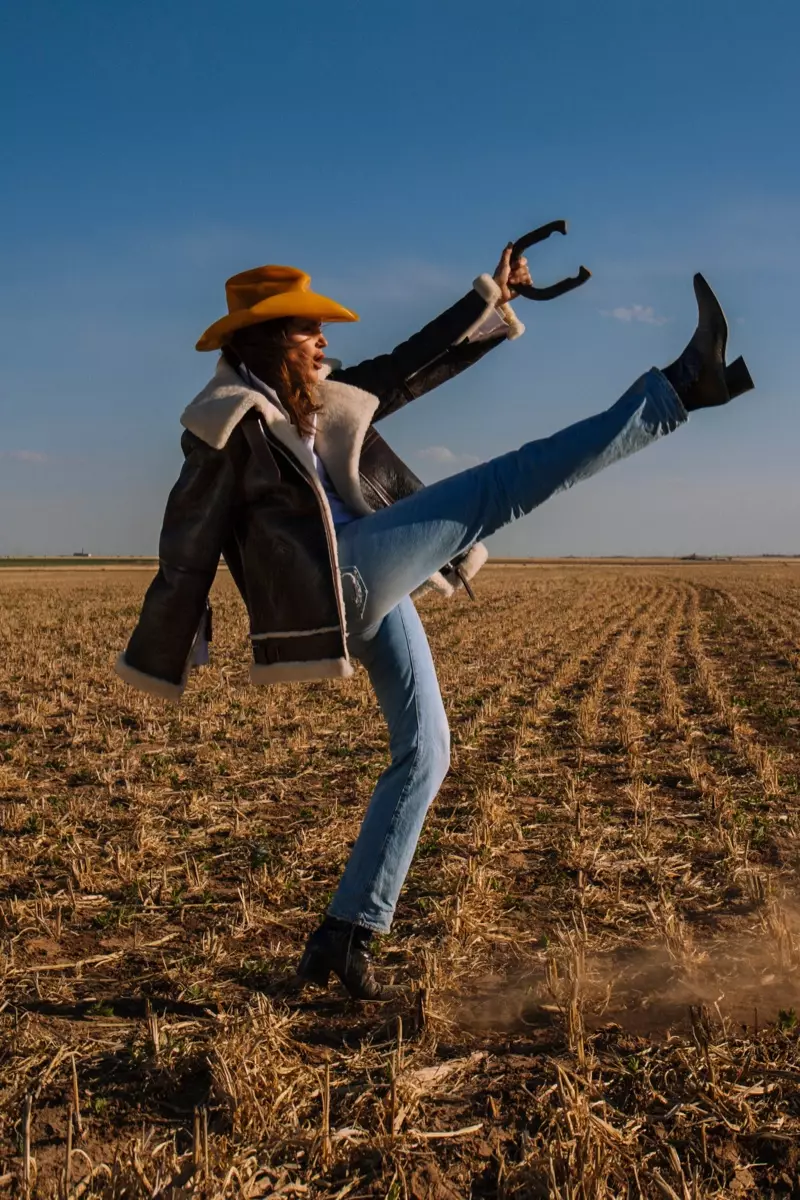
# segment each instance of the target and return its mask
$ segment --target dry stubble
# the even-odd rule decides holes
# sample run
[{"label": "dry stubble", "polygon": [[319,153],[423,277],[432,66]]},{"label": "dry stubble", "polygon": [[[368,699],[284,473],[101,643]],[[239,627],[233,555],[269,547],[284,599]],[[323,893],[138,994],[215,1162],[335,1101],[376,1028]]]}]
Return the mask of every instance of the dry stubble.
[{"label": "dry stubble", "polygon": [[363,671],[345,685],[294,686],[267,694],[246,688],[246,628],[229,580],[218,585],[214,665],[193,680],[183,707],[174,710],[122,689],[109,668],[134,619],[145,580],[140,573],[0,576],[0,852],[4,874],[0,896],[0,1184],[41,1195],[364,1196],[753,1196],[800,1191],[796,1151],[800,948],[797,892],[800,573],[796,565],[584,564],[486,570],[480,580],[481,603],[423,601],[454,735],[454,766],[427,823],[383,962],[412,992],[389,1010],[351,1004],[339,994],[294,994],[289,983],[297,953],[334,885],[386,752],[384,732]]}]

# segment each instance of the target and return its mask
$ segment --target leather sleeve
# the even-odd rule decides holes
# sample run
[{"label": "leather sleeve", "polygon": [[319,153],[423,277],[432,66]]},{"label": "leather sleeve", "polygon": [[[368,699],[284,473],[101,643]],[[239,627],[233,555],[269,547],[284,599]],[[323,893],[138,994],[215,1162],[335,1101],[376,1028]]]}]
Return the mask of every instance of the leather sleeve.
[{"label": "leather sleeve", "polygon": [[391,505],[423,488],[424,484],[393,450],[371,424],[363,441],[359,468],[362,493],[372,508],[376,510]]},{"label": "leather sleeve", "polygon": [[378,397],[379,405],[372,422],[380,420],[459,373],[505,339],[503,335],[472,344],[468,339],[469,332],[478,326],[488,307],[485,299],[474,289],[464,297],[390,353],[366,360],[355,366],[334,371],[331,378],[360,388]]},{"label": "leather sleeve", "polygon": [[237,474],[231,449],[215,450],[188,432],[183,435],[182,444],[186,458],[179,478],[168,498],[159,545],[160,567],[146,594],[139,620],[124,655],[125,665],[149,678],[180,686],[184,683],[189,655],[205,609],[207,597],[216,573],[223,545],[228,539]]}]

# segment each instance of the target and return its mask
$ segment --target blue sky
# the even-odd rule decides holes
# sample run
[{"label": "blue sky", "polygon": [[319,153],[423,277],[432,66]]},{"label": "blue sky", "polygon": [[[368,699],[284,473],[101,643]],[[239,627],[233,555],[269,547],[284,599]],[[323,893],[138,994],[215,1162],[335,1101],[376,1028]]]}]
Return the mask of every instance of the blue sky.
[{"label": "blue sky", "polygon": [[462,377],[383,423],[382,432],[425,480],[433,480],[608,406],[642,370],[674,359],[695,327],[691,273],[702,269],[718,292],[731,323],[730,357],[744,352],[759,389],[724,410],[697,414],[686,428],[495,536],[493,552],[524,555],[800,552],[800,415],[795,348],[800,305],[800,158],[798,151],[800,6],[780,0],[751,4],[717,0],[487,3],[464,0],[303,3],[188,0],[76,0],[71,4],[30,0],[5,11],[0,49],[5,181],[0,197],[0,553],[153,553],[167,493],[180,467],[178,415],[213,370],[213,357],[194,352],[196,336],[224,310],[224,279],[265,261],[291,263],[312,273],[314,285],[362,313],[360,324],[333,330],[332,352],[348,362],[386,350],[468,289],[475,274],[493,269],[503,243],[538,223],[566,216],[572,232],[537,251],[533,270],[545,283],[586,263],[594,277],[582,290],[547,306],[516,301],[528,332]]}]

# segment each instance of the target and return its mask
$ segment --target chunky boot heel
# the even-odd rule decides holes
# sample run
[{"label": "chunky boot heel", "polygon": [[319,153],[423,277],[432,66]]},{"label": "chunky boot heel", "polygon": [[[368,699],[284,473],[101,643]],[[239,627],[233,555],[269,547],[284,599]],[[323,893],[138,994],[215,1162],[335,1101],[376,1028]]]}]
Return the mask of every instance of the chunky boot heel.
[{"label": "chunky boot heel", "polygon": [[726,367],[725,378],[730,398],[733,399],[755,388],[754,382],[743,357],[740,356]]}]

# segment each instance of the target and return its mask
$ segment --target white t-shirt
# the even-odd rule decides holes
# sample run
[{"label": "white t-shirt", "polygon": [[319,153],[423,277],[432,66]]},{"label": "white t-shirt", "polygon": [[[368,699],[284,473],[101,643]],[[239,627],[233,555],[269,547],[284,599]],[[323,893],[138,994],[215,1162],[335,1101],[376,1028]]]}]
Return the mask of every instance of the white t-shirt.
[{"label": "white t-shirt", "polygon": [[[322,462],[315,452],[314,447],[316,435],[317,417],[314,413],[312,419],[312,432],[307,435],[299,434],[311,452],[318,476],[328,499],[334,526],[337,527],[357,519],[359,515],[347,506],[337,492]],[[286,415],[288,416],[275,391],[267,385],[242,364],[238,371],[244,382],[260,391]]]},{"label": "white t-shirt", "polygon": [[335,528],[357,519],[358,514],[348,507],[336,491],[323,463],[316,453],[314,447],[316,434],[317,414],[312,415],[313,429],[309,435],[301,435],[302,439],[308,446],[311,452],[318,475],[327,496]]}]

